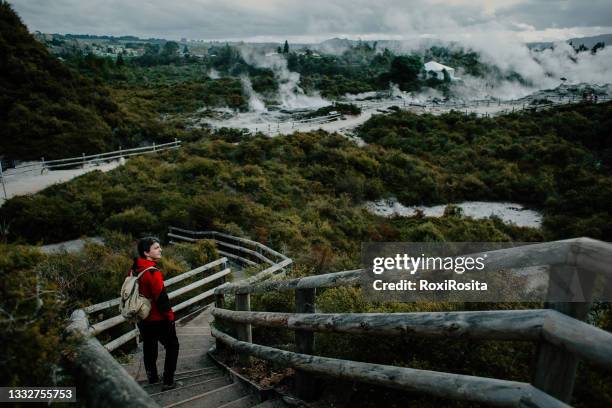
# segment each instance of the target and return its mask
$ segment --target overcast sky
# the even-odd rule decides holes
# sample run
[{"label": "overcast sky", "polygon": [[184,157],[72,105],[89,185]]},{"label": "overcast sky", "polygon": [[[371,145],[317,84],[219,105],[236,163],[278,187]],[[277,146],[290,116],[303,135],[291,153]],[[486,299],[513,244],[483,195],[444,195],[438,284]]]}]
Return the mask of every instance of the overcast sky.
[{"label": "overcast sky", "polygon": [[459,39],[463,37],[496,35],[512,37],[527,41],[550,41],[612,32],[612,1],[606,0],[367,0],[225,0],[221,1],[203,0],[15,0],[9,1],[32,32],[110,35],[133,35],[145,38],[229,40],[264,41],[316,42],[335,37],[345,37],[355,39],[412,39],[422,37],[432,37],[444,39]]}]

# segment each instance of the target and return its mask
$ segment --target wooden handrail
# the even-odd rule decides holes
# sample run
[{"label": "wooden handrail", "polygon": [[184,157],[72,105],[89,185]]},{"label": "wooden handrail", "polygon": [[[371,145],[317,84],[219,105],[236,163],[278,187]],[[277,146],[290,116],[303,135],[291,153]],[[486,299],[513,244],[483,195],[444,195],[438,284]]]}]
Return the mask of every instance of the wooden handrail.
[{"label": "wooden handrail", "polygon": [[265,281],[260,283],[252,284],[245,282],[225,285],[216,289],[216,294],[234,294],[263,293],[276,290],[285,290],[315,288],[325,288],[343,286],[358,285],[360,277],[364,269],[355,270],[311,276],[289,280],[281,281]]},{"label": "wooden handrail", "polygon": [[[166,287],[170,286],[182,280],[190,277],[219,265],[223,264],[227,262],[227,258],[224,257],[194,269],[190,271],[185,272],[175,277],[169,279],[164,282]],[[100,311],[113,306],[119,305],[120,301],[120,297],[118,297],[113,299],[88,306],[82,309],[88,314]]]},{"label": "wooden handrail", "polygon": [[[391,335],[444,336],[499,340],[535,341],[539,343],[533,385],[516,383],[522,389],[520,397],[512,402],[493,395],[473,400],[503,406],[567,406],[559,400],[570,401],[578,357],[608,370],[612,370],[612,334],[579,320],[584,319],[592,294],[587,285],[579,303],[567,303],[551,304],[551,309],[535,310],[375,314],[317,314],[314,309],[316,289],[343,286],[359,286],[363,270],[354,270],[282,281],[246,282],[239,284],[226,284],[215,288],[216,306],[212,312],[216,319],[232,322],[237,330],[237,340],[215,329],[218,347],[229,346],[240,352],[250,354],[273,361],[284,362],[296,368],[295,391],[301,398],[311,398],[313,381],[308,372],[331,375],[329,371],[309,363],[304,366],[302,358],[327,364],[330,371],[336,363],[338,376],[403,389],[410,389],[411,385],[400,381],[377,382],[366,373],[361,377],[350,372],[360,363],[336,360],[324,362],[313,355],[314,332],[328,332]],[[534,244],[486,252],[487,258],[485,269],[492,270],[550,265],[550,283],[567,270],[583,272],[588,282],[593,282],[597,273],[611,273],[608,269],[612,262],[612,244],[587,238],[579,238],[560,241]],[[295,290],[296,313],[251,312],[249,305],[250,293],[264,293],[275,290]],[[250,344],[252,325],[283,328],[294,330],[297,353],[290,353],[259,345]],[[419,391],[455,399],[467,399],[455,393],[440,392],[439,384],[427,383]],[[233,294],[242,306],[232,311],[223,308],[225,294]],[[472,377],[486,382],[479,384],[486,390],[493,384],[510,384],[504,381]],[[437,373],[446,377],[430,381],[445,381],[455,374]],[[390,377],[395,379],[397,371]],[[376,365],[369,366],[372,371]]]},{"label": "wooden handrail", "polygon": [[89,333],[87,315],[83,310],[79,309],[72,313],[66,332],[69,338],[75,339],[77,346],[70,353],[66,353],[66,360],[71,369],[75,373],[74,377],[79,384],[79,389],[88,407],[101,408],[109,408],[126,406],[144,408],[158,408],[159,406],[136,382],[125,370],[108,352],[95,337]]},{"label": "wooden handrail", "polygon": [[238,352],[251,355],[283,365],[290,366],[305,372],[388,387],[413,392],[420,392],[444,398],[477,402],[503,407],[532,407],[551,408],[558,407],[568,408],[566,404],[541,391],[529,384],[518,382],[440,372],[351,361],[296,353],[250,343],[238,340],[212,327],[212,335],[222,343]]},{"label": "wooden handrail", "polygon": [[45,166],[49,163],[62,163],[72,161],[81,161],[85,159],[95,158],[99,158],[103,156],[115,154],[119,153],[140,151],[147,150],[153,150],[157,151],[158,148],[163,148],[169,146],[179,146],[181,143],[181,141],[177,140],[176,141],[164,143],[163,144],[147,146],[137,148],[125,149],[102,153],[74,157],[61,159],[49,160],[44,162]]},{"label": "wooden handrail", "polygon": [[[206,284],[224,277],[230,273],[230,269],[225,269],[212,275],[199,280],[189,285],[169,293],[168,296],[170,300],[189,291]],[[118,315],[97,323],[91,326],[90,330],[93,335],[96,335],[126,321],[126,320],[122,315]]]},{"label": "wooden handrail", "polygon": [[[281,253],[276,251],[271,248],[256,241],[251,240],[246,238],[237,237],[232,235],[220,232],[214,231],[194,231],[176,227],[169,227],[169,231],[176,231],[188,234],[200,236],[205,235],[212,235],[213,237],[218,236],[224,238],[229,239],[245,244],[254,246],[275,256],[281,259],[288,259],[288,257]],[[181,236],[182,239],[187,237]]]},{"label": "wooden handrail", "polygon": [[450,312],[380,313],[311,314],[241,311],[233,311],[225,309],[213,308],[212,315],[221,319],[237,323],[244,323],[267,327],[273,327],[316,332],[331,332],[361,334],[396,335],[411,335],[437,337],[456,337],[489,340],[507,340],[536,341],[543,338],[605,369],[612,370],[612,333],[603,330],[553,310],[546,309],[524,310]]},{"label": "wooden handrail", "polygon": [[[247,248],[237,245],[230,244],[226,242],[218,240],[213,238],[216,244],[245,253],[253,256],[271,265],[275,265],[275,262],[269,259],[263,255],[257,252]],[[196,242],[198,239],[183,236],[176,234],[172,233],[168,233],[167,236],[173,238],[181,239],[185,240],[189,242]]]},{"label": "wooden handrail", "polygon": [[[607,266],[612,265],[612,244],[587,238],[577,238],[566,240],[533,244],[486,252],[487,256],[485,270],[495,270],[507,268],[520,268],[544,265],[564,265],[577,267],[587,272],[600,272],[612,275],[612,270]],[[284,290],[304,288],[328,287],[324,285],[339,286],[346,284],[358,284],[358,274],[364,270],[356,270],[333,273],[281,282],[265,282],[253,287],[248,287],[248,282],[224,286],[218,289],[218,293],[259,293],[271,290]],[[344,278],[348,280],[343,283]],[[339,282],[333,283],[336,279]]]},{"label": "wooden handrail", "polygon": [[286,259],[281,262],[261,271],[255,275],[243,281],[239,284],[233,284],[227,283],[223,285],[218,286],[215,290],[215,294],[222,294],[231,293],[242,294],[241,288],[248,288],[254,283],[268,278],[274,275],[274,274],[292,264],[293,261],[290,259]]}]

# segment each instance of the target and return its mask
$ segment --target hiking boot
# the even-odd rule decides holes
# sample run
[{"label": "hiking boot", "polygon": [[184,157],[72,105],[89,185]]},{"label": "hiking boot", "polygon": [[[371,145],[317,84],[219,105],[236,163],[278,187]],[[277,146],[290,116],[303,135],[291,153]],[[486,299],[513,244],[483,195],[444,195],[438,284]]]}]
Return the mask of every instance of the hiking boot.
[{"label": "hiking boot", "polygon": [[153,374],[151,375],[147,374],[148,383],[151,384],[155,384],[160,382],[160,379],[158,375],[157,374]]},{"label": "hiking boot", "polygon": [[165,382],[162,386],[162,392],[165,391],[171,390],[176,388],[179,387],[183,386],[183,382],[179,381],[175,381],[170,384],[165,384]]}]

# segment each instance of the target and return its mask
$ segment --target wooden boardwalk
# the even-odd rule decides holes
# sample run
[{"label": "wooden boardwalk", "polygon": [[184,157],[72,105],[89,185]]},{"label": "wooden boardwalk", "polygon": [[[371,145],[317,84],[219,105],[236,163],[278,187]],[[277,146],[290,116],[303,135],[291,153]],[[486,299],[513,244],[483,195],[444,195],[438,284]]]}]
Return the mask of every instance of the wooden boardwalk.
[{"label": "wooden boardwalk", "polygon": [[[214,339],[211,335],[210,321],[212,318],[209,307],[188,321],[178,321],[176,329],[180,347],[175,380],[184,383],[181,387],[172,390],[161,392],[161,383],[148,385],[141,352],[130,355],[131,361],[123,366],[153,398],[161,407],[203,407],[244,408],[253,407],[262,408],[281,407],[285,406],[283,402],[279,400],[260,401],[259,396],[251,393],[248,387],[236,381],[223,369],[217,366],[207,354],[208,350],[214,345]],[[163,346],[159,345],[158,368],[159,374],[163,373],[163,367],[165,355]]]}]

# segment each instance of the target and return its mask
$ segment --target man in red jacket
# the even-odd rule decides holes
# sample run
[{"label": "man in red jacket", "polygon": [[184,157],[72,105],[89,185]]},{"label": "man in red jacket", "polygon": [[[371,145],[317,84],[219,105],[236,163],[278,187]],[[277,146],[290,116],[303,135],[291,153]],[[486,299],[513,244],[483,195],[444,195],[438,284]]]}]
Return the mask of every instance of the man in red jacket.
[{"label": "man in red jacket", "polygon": [[166,355],[164,363],[163,383],[162,390],[176,388],[178,384],[173,380],[179,351],[179,344],[175,329],[174,314],[165,288],[162,272],[157,268],[156,263],[162,256],[162,249],[157,239],[151,237],[141,239],[138,243],[138,250],[139,256],[134,262],[133,269],[136,274],[146,270],[139,280],[139,288],[140,294],[151,300],[151,310],[149,316],[137,324],[143,341],[144,362],[149,384],[160,382],[157,370],[158,341],[166,348]]}]

